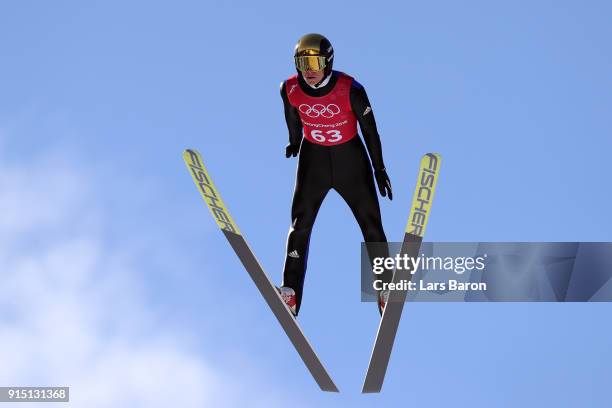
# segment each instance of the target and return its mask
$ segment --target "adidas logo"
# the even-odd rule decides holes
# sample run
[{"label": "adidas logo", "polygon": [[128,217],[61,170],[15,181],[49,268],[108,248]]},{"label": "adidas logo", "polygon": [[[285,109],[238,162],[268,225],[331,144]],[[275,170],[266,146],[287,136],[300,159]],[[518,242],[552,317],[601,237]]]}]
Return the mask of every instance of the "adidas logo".
[{"label": "adidas logo", "polygon": [[295,258],[299,258],[299,254],[298,254],[297,250],[294,250],[288,253],[289,258],[290,257]]},{"label": "adidas logo", "polygon": [[363,116],[364,116],[371,112],[372,110],[370,106],[368,106],[364,111],[362,115]]}]

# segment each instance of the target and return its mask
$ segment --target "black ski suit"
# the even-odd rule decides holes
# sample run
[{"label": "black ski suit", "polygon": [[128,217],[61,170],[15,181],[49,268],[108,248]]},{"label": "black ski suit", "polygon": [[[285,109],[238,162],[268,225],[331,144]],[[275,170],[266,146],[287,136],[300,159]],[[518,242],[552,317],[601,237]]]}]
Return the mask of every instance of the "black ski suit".
[{"label": "black ski suit", "polygon": [[[381,194],[386,195],[381,183],[388,182],[383,162],[381,144],[374,117],[365,89],[354,79],[350,91],[350,100],[351,110],[355,114],[371,159],[372,166],[365,148],[358,134],[347,142],[338,145],[328,146],[313,143],[303,137],[303,127],[298,110],[289,102],[285,80],[281,85],[281,94],[284,105],[285,118],[289,132],[289,144],[287,148],[287,156],[299,149],[297,176],[291,211],[291,225],[288,236],[282,285],[295,289],[298,313],[300,308],[308,255],[309,241],[315,218],[324,198],[330,189],[335,189],[350,207],[360,227],[365,242],[387,242],[383,228],[372,168],[376,171]],[[334,71],[328,84],[318,89],[312,89],[298,74],[298,82],[302,91],[308,95],[317,97],[325,95],[332,90],[338,79],[338,72]],[[386,271],[381,278],[389,283],[392,272]],[[387,194],[391,197],[389,182]],[[386,252],[375,256],[387,256]]]}]

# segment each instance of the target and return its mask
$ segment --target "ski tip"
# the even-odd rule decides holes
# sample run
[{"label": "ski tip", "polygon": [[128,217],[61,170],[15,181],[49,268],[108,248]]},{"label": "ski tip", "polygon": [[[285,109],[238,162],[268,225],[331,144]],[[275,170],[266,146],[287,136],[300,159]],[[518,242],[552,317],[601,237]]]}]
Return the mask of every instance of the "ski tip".
[{"label": "ski tip", "polygon": [[436,173],[438,173],[441,160],[441,155],[438,153],[431,152],[423,155],[421,161],[421,169],[428,169]]},{"label": "ski tip", "polygon": [[188,148],[183,151],[183,158],[187,158],[195,155],[196,156],[201,156],[199,152],[196,149]]}]

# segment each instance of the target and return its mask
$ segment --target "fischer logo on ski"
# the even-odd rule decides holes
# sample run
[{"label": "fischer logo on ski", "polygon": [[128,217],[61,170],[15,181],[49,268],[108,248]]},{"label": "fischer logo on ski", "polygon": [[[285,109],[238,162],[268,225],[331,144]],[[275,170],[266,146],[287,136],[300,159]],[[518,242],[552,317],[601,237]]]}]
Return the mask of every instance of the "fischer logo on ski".
[{"label": "fischer logo on ski", "polygon": [[230,216],[211,179],[208,177],[198,153],[192,150],[186,150],[184,154],[184,158],[187,165],[191,172],[193,178],[197,185],[202,196],[206,202],[218,225],[221,229],[235,233],[240,235],[240,232]]},{"label": "fischer logo on ski", "polygon": [[437,173],[439,168],[440,156],[436,154],[428,154],[423,157],[416,189],[414,193],[411,211],[406,232],[420,237],[424,236],[426,224],[427,224],[437,180]]}]

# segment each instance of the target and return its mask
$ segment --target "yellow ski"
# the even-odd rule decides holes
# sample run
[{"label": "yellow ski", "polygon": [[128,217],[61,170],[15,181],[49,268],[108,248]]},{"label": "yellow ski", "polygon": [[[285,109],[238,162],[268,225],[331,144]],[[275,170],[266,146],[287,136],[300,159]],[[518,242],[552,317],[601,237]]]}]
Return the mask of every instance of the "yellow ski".
[{"label": "yellow ski", "polygon": [[[441,158],[439,154],[427,153],[421,160],[419,173],[400,255],[406,254],[410,257],[417,257],[429,217],[440,168]],[[401,317],[407,292],[394,290],[389,292],[389,297],[383,312],[362,390],[362,393],[377,393],[381,390]],[[409,280],[412,276],[409,269],[399,269],[394,272],[393,283]]]},{"label": "yellow ski", "polygon": [[200,193],[212,214],[215,221],[227,239],[255,284],[287,335],[310,372],[322,391],[338,392],[337,388],[288,308],[282,300],[275,287],[255,257],[231,216],[203,163],[201,156],[197,151],[189,149],[183,153],[183,158],[191,175]]}]

